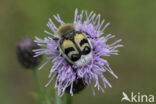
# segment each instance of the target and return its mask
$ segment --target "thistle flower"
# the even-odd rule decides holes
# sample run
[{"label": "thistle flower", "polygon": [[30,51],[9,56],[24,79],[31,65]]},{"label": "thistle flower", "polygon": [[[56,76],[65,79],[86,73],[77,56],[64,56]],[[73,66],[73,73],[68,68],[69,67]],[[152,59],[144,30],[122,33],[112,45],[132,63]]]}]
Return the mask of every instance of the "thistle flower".
[{"label": "thistle flower", "polygon": [[[101,17],[99,13],[97,16],[94,12],[87,13],[87,11],[83,11],[79,14],[78,15],[78,10],[76,9],[73,23],[78,29],[83,31],[87,33],[91,38],[91,42],[93,46],[94,50],[93,51],[92,58],[86,65],[82,66],[78,66],[73,64],[69,64],[60,54],[57,48],[59,45],[55,38],[57,38],[56,35],[55,35],[58,29],[51,19],[49,19],[49,21],[47,25],[52,32],[52,33],[45,31],[46,33],[50,35],[50,37],[46,37],[43,39],[41,39],[37,37],[36,38],[35,42],[37,42],[39,46],[44,46],[45,48],[44,49],[40,49],[34,50],[36,53],[35,57],[39,56],[43,54],[49,55],[49,57],[47,57],[47,61],[38,69],[40,69],[46,64],[51,61],[53,64],[52,68],[50,70],[49,78],[50,78],[49,82],[44,86],[48,86],[55,77],[56,77],[55,88],[59,89],[58,90],[58,96],[62,96],[65,92],[69,92],[72,96],[74,92],[80,92],[78,91],[76,86],[80,85],[80,87],[78,87],[78,89],[82,90],[87,85],[93,86],[94,87],[91,88],[96,87],[103,92],[107,85],[111,88],[111,84],[108,81],[103,74],[103,73],[107,71],[113,76],[116,78],[119,78],[115,74],[111,69],[108,62],[103,58],[101,57],[103,56],[118,55],[118,51],[117,49],[118,47],[122,47],[124,45],[118,44],[121,40],[122,39],[118,40],[111,44],[107,44],[108,40],[115,37],[114,35],[109,34],[103,37],[104,31],[109,24],[110,23],[108,23],[104,25],[105,20],[101,21]],[[68,23],[63,22],[60,17],[58,13],[56,16],[54,15],[55,20],[60,23],[60,27],[61,26]],[[99,78],[101,78],[103,82],[102,86],[99,82]],[[91,82],[95,81],[93,82],[95,82],[94,86]],[[85,15],[85,18],[82,16]],[[77,80],[80,79],[79,81]]]},{"label": "thistle flower", "polygon": [[31,68],[35,67],[41,62],[41,58],[43,57],[39,56],[41,57],[33,57],[35,54],[32,50],[41,48],[33,41],[34,40],[28,37],[24,37],[22,38],[21,38],[19,42],[17,44],[16,49],[17,57],[22,66],[26,68]]}]

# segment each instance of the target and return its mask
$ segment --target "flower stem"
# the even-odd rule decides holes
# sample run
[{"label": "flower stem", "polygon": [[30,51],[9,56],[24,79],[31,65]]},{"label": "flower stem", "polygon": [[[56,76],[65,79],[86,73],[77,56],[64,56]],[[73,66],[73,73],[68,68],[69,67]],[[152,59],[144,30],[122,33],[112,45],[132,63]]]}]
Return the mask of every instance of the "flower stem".
[{"label": "flower stem", "polygon": [[42,104],[43,100],[43,96],[42,98],[43,93],[40,82],[38,73],[36,69],[33,69],[33,73],[36,84],[38,93],[38,96],[41,104]]},{"label": "flower stem", "polygon": [[57,96],[57,92],[55,92],[56,99],[55,104],[71,104],[72,102],[71,95],[66,93],[62,96],[64,97],[61,97]]},{"label": "flower stem", "polygon": [[71,104],[72,102],[71,95],[66,93],[64,95],[64,101],[65,103],[63,104]]},{"label": "flower stem", "polygon": [[33,72],[34,77],[36,84],[38,93],[38,97],[40,104],[51,104],[50,100],[47,98],[45,91],[44,91],[40,82],[38,71],[39,70],[34,69]]}]

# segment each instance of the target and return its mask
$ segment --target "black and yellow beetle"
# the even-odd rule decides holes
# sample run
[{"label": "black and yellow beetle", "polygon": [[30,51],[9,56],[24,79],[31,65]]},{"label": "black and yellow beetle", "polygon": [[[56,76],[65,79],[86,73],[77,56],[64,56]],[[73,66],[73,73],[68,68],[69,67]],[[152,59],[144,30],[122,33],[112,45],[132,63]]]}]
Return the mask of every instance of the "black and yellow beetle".
[{"label": "black and yellow beetle", "polygon": [[60,53],[60,55],[64,57],[70,64],[74,64],[78,66],[83,66],[90,62],[90,61],[92,58],[93,48],[89,35],[85,32],[80,30],[73,24],[65,24],[61,26],[60,26],[57,32],[56,33],[57,38],[58,36],[58,41],[59,47],[58,45],[58,50]]}]

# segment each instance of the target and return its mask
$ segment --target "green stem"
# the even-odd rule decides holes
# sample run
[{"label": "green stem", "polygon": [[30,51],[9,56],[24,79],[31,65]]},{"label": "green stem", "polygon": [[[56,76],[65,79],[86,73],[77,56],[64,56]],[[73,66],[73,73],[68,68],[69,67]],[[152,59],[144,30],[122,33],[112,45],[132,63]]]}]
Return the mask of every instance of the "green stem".
[{"label": "green stem", "polygon": [[38,92],[38,96],[39,98],[40,104],[51,104],[50,100],[49,100],[45,94],[46,94],[42,87],[41,83],[39,82],[41,82],[39,77],[38,70],[34,69],[33,72],[34,77],[36,84]]},{"label": "green stem", "polygon": [[57,96],[57,90],[55,93],[56,100],[55,104],[71,104],[72,103],[71,99],[71,95],[66,93],[62,96],[64,97],[61,97]]},{"label": "green stem", "polygon": [[42,88],[40,82],[38,73],[36,69],[33,69],[33,73],[34,77],[36,83],[37,89],[39,96],[40,103],[42,104],[43,100],[43,96],[42,98],[43,93]]},{"label": "green stem", "polygon": [[63,104],[71,104],[72,102],[71,95],[66,93],[64,95],[64,101],[65,103]]}]

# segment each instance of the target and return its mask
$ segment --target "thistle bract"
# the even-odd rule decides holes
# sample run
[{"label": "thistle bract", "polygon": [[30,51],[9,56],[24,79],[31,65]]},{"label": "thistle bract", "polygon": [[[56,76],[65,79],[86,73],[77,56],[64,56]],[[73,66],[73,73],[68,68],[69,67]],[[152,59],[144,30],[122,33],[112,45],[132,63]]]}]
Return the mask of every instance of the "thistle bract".
[{"label": "thistle bract", "polygon": [[16,49],[17,57],[22,66],[28,69],[29,68],[33,68],[35,67],[41,62],[42,56],[36,57],[34,57],[35,53],[32,51],[35,49],[40,49],[40,47],[33,41],[34,40],[28,37],[24,37],[22,38],[21,38],[19,42],[17,44]]}]

